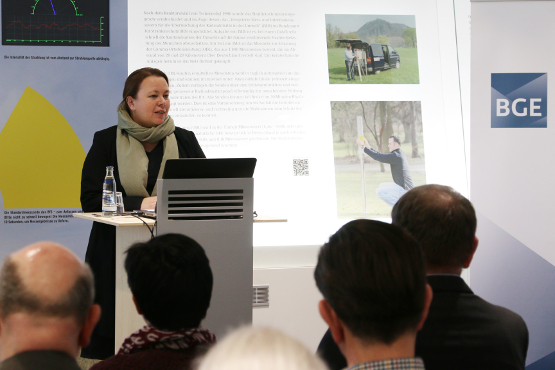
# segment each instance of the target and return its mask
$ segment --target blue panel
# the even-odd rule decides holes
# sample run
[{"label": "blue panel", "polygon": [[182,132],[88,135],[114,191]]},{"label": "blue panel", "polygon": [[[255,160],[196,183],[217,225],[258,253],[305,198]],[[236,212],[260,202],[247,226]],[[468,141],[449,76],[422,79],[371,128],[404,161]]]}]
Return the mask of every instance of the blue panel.
[{"label": "blue panel", "polygon": [[547,356],[527,366],[526,365],[526,370],[551,370],[555,369],[555,351]]},{"label": "blue panel", "polygon": [[493,87],[503,95],[507,95],[517,89],[531,82],[544,74],[545,73],[491,73],[491,83]]},{"label": "blue panel", "polygon": [[491,73],[491,128],[547,128],[547,73]]},{"label": "blue panel", "polygon": [[520,314],[527,324],[530,334],[530,341],[527,360],[528,365],[555,351],[555,267],[486,217],[478,213],[478,230],[479,246],[470,268],[470,283],[474,292],[492,303],[506,307]]}]

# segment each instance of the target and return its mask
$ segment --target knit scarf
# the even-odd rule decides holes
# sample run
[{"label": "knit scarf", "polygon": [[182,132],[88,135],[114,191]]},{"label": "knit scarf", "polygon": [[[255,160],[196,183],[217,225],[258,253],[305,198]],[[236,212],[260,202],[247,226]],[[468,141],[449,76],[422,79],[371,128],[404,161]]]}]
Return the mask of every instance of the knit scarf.
[{"label": "knit scarf", "polygon": [[170,332],[161,331],[147,324],[141,329],[133,333],[130,337],[126,338],[117,354],[128,354],[148,349],[160,349],[181,350],[203,344],[211,344],[216,342],[215,335],[206,329],[200,328],[191,328]]},{"label": "knit scarf", "polygon": [[155,143],[162,140],[164,152],[161,166],[158,175],[158,179],[162,176],[167,159],[174,159],[179,158],[179,153],[176,139],[174,133],[175,128],[173,120],[169,115],[161,125],[150,128],[146,128],[134,122],[125,109],[118,109],[118,126],[116,144],[119,177],[127,196],[140,196],[145,197],[154,196],[158,193],[156,185],[151,195],[146,190],[148,178],[148,165],[149,161],[144,148],[141,142]]}]

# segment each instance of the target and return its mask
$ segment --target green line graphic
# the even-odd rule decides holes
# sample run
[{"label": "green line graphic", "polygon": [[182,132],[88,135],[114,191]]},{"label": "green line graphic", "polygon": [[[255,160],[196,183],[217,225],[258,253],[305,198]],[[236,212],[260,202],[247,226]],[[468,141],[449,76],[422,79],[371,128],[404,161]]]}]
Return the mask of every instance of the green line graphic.
[{"label": "green line graphic", "polygon": [[110,47],[110,0],[0,0],[0,9],[2,45],[22,46],[26,45],[63,46]]},{"label": "green line graphic", "polygon": [[37,5],[40,0],[35,0],[35,4],[33,5],[32,6],[32,10],[31,14],[34,15],[35,9]]},{"label": "green line graphic", "polygon": [[70,0],[72,4],[74,7],[75,11],[75,15],[77,16],[81,16],[84,14],[78,14],[78,7],[76,5],[74,0]]},{"label": "green line graphic", "polygon": [[[83,16],[83,14],[78,14],[78,8],[75,3],[75,0],[69,0],[72,4],[74,8],[75,12],[75,16]],[[31,6],[32,10],[31,15],[35,15],[35,11],[36,7],[40,0],[35,0],[35,1],[34,5]]]}]

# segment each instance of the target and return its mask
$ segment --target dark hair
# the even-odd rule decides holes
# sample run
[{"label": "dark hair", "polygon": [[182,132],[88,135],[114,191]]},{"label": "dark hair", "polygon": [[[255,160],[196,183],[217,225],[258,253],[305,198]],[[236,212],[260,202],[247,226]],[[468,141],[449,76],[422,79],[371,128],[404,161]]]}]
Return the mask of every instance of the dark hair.
[{"label": "dark hair", "polygon": [[11,257],[7,257],[2,266],[0,273],[0,312],[3,318],[5,318],[14,313],[22,312],[50,317],[74,317],[76,322],[79,326],[83,325],[94,300],[94,282],[93,275],[88,265],[84,265],[82,272],[77,278],[74,284],[58,301],[52,302],[45,302],[45,300],[29,290],[23,282],[19,274],[17,266]]},{"label": "dark hair", "polygon": [[448,186],[436,185],[426,185],[414,188],[401,197],[392,210],[392,223],[404,228],[415,237],[422,247],[428,267],[462,267],[472,250],[477,224],[475,211],[470,201]]},{"label": "dark hair", "polygon": [[156,328],[162,330],[174,331],[179,329],[197,327],[205,316],[210,304],[213,282],[212,272],[206,255],[202,247],[194,240],[189,237],[179,234],[166,234],[154,238],[144,243],[136,243],[126,251],[125,267],[128,277],[128,284],[144,317]]},{"label": "dark hair", "polygon": [[401,145],[400,139],[397,136],[393,135],[392,135],[388,138],[392,138],[394,141],[395,142],[400,145]]},{"label": "dark hair", "polygon": [[378,341],[390,345],[401,335],[412,329],[415,330],[421,319],[425,303],[426,285],[425,266],[421,250],[417,242],[407,232],[396,226],[373,220],[356,220],[348,223],[338,230],[320,250],[317,264],[314,275],[318,288],[337,315],[355,336],[370,341]]},{"label": "dark hair", "polygon": [[140,86],[144,79],[151,76],[163,77],[169,85],[169,81],[167,75],[159,69],[148,67],[144,67],[133,72],[128,76],[125,82],[123,92],[122,94],[123,98],[119,105],[118,104],[118,109],[122,109],[127,111],[127,113],[131,114],[129,107],[126,101],[127,97],[130,96],[135,99],[137,98],[137,93],[140,88]]}]

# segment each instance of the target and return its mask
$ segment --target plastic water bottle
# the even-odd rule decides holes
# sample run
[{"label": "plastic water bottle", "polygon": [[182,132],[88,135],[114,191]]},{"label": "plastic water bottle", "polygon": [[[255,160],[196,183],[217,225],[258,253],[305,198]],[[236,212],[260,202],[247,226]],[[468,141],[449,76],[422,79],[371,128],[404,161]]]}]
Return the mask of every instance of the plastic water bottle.
[{"label": "plastic water bottle", "polygon": [[115,215],[117,210],[116,201],[116,185],[113,173],[113,166],[106,166],[106,175],[103,186],[102,207],[103,216],[108,217]]}]

